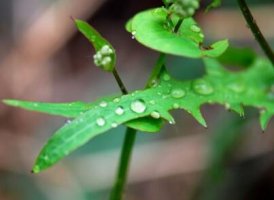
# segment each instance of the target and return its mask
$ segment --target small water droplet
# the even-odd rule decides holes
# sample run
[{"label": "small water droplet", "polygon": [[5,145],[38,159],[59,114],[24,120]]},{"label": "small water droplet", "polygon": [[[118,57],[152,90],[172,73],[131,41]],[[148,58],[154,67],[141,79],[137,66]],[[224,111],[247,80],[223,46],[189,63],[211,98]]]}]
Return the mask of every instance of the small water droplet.
[{"label": "small water droplet", "polygon": [[33,103],[33,106],[36,107],[39,105],[37,103]]},{"label": "small water droplet", "polygon": [[174,109],[177,109],[181,106],[177,103],[174,103],[173,106]]},{"label": "small water droplet", "polygon": [[119,125],[118,124],[114,122],[114,123],[111,124],[112,129],[113,128],[115,128]]},{"label": "small water droplet", "polygon": [[151,111],[151,115],[150,113],[151,117],[152,117],[156,119],[159,119],[161,116],[159,112],[157,111],[153,111],[152,113]]},{"label": "small water droplet", "polygon": [[117,115],[121,115],[124,114],[124,108],[120,106],[115,110],[115,112]]},{"label": "small water droplet", "polygon": [[175,123],[175,121],[174,120],[170,120],[169,123],[170,124],[174,125]]},{"label": "small water droplet", "polygon": [[154,100],[150,100],[149,102],[151,105],[155,105],[155,101]]},{"label": "small water droplet", "polygon": [[135,39],[136,31],[132,31],[132,33],[130,34],[132,34],[131,38],[134,39]]},{"label": "small water droplet", "polygon": [[237,93],[241,93],[244,92],[245,88],[244,84],[240,83],[230,83],[227,87],[231,90]]},{"label": "small water droplet", "polygon": [[98,126],[104,126],[106,122],[104,118],[100,117],[101,118],[97,118],[96,122]]},{"label": "small water droplet", "polygon": [[142,100],[137,100],[133,102],[132,102],[130,106],[131,110],[134,112],[138,113],[142,113],[146,110],[146,106],[144,101]]},{"label": "small water droplet", "polygon": [[103,101],[98,105],[101,107],[106,107],[108,105],[107,102]]},{"label": "small water droplet", "polygon": [[170,80],[170,76],[168,74],[164,74],[163,76],[163,80],[168,81]]},{"label": "small water droplet", "polygon": [[183,89],[177,88],[175,90],[174,88],[171,92],[171,96],[175,98],[181,98],[185,96],[186,94],[186,93]]},{"label": "small water droplet", "polygon": [[193,88],[194,90],[197,94],[208,95],[212,94],[214,91],[214,90],[210,83],[204,80],[200,79],[199,79],[193,82]]},{"label": "small water droplet", "polygon": [[191,28],[191,31],[198,33],[202,30],[196,25],[191,25],[190,30]]},{"label": "small water droplet", "polygon": [[158,85],[158,81],[155,79],[151,81],[150,86],[151,87],[156,87]]},{"label": "small water droplet", "polygon": [[72,123],[71,122],[70,118],[69,120],[68,118],[65,123],[68,124]]},{"label": "small water droplet", "polygon": [[116,98],[112,101],[115,103],[118,103],[120,100],[120,98]]}]

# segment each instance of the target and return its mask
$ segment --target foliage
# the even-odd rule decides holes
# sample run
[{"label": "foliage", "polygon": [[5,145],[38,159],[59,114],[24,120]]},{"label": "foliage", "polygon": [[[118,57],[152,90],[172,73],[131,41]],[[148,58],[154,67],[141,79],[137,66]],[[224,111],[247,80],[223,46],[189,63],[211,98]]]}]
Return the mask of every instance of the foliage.
[{"label": "foliage", "polygon": [[[128,94],[105,97],[99,99],[94,102],[86,103],[80,101],[65,103],[48,103],[17,100],[3,100],[5,104],[26,109],[64,117],[72,118],[51,137],[41,151],[36,161],[33,172],[37,173],[53,165],[58,161],[96,136],[122,124],[135,129],[147,132],[158,132],[162,127],[165,120],[174,125],[175,121],[169,111],[176,109],[184,109],[190,114],[202,125],[206,127],[206,122],[201,113],[200,108],[205,104],[219,104],[224,105],[226,109],[233,110],[241,116],[245,116],[243,106],[251,106],[260,109],[260,123],[263,130],[267,127],[268,122],[274,114],[274,73],[272,65],[269,61],[256,55],[253,51],[247,48],[239,49],[232,47],[228,48],[229,44],[227,39],[216,42],[209,46],[205,46],[205,38],[201,28],[193,18],[194,11],[188,10],[188,13],[183,13],[188,9],[196,9],[198,5],[190,4],[183,0],[165,0],[165,7],[155,8],[138,13],[126,24],[126,28],[138,42],[160,53],[160,57],[153,71],[146,88]],[[88,39],[95,49],[94,61],[95,65],[115,75],[116,52],[113,46],[86,22],[76,19],[75,23],[80,32]],[[206,74],[194,80],[177,80],[170,75],[163,65],[167,65],[164,59],[165,54],[202,59],[206,70]],[[225,68],[225,64],[241,66],[245,69],[240,72],[233,72]],[[221,1],[215,0],[207,8],[217,7]]]}]

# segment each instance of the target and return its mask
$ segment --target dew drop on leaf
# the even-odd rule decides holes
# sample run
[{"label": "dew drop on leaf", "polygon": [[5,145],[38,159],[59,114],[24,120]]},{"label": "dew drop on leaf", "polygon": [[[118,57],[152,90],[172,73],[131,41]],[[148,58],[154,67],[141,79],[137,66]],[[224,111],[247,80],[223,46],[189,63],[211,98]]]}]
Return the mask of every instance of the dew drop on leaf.
[{"label": "dew drop on leaf", "polygon": [[152,117],[156,119],[159,119],[161,116],[159,112],[157,111],[153,111],[152,113],[151,111],[151,115],[150,113],[151,117]]},{"label": "dew drop on leaf", "polygon": [[168,74],[164,74],[163,79],[163,80],[168,81],[170,80],[170,76]]},{"label": "dew drop on leaf", "polygon": [[101,108],[102,107],[106,107],[107,106],[107,102],[103,101],[99,104]]},{"label": "dew drop on leaf", "polygon": [[120,106],[115,110],[115,112],[117,115],[121,115],[124,114],[124,108]]},{"label": "dew drop on leaf", "polygon": [[186,93],[183,89],[177,88],[178,89],[173,89],[171,92],[171,96],[177,99],[180,98],[184,97],[186,94]]},{"label": "dew drop on leaf", "polygon": [[146,110],[146,106],[144,101],[142,100],[136,100],[132,102],[130,106],[131,110],[136,113],[142,113]]},{"label": "dew drop on leaf", "polygon": [[173,106],[174,109],[178,109],[180,107],[178,103],[174,103]]},{"label": "dew drop on leaf", "polygon": [[193,83],[193,90],[198,94],[205,95],[209,95],[213,93],[214,91],[214,90],[210,83],[204,80],[200,79],[196,80]]},{"label": "dew drop on leaf", "polygon": [[112,101],[115,103],[118,103],[120,100],[120,98],[116,98]]},{"label": "dew drop on leaf", "polygon": [[241,93],[245,90],[245,86],[243,84],[239,83],[230,83],[228,86],[229,89],[237,93]]},{"label": "dew drop on leaf", "polygon": [[111,124],[112,129],[113,128],[115,128],[119,125],[118,124],[114,122],[114,123]]},{"label": "dew drop on leaf", "polygon": [[98,126],[104,126],[106,122],[104,118],[101,117],[97,119],[96,122]]}]

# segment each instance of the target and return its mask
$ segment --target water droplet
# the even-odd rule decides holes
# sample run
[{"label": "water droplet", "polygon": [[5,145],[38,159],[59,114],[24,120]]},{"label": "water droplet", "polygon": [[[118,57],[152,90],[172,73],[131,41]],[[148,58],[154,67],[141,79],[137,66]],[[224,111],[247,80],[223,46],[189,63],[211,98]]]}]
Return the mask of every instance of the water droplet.
[{"label": "water droplet", "polygon": [[150,86],[151,87],[156,87],[158,85],[158,81],[155,79],[151,81]]},{"label": "water droplet", "polygon": [[120,100],[120,98],[116,98],[112,101],[115,103],[118,103]]},{"label": "water droplet", "polygon": [[151,116],[152,117],[156,119],[159,119],[161,116],[159,112],[158,111],[154,111],[150,114]]},{"label": "water droplet", "polygon": [[175,121],[174,120],[170,120],[169,123],[170,124],[174,125],[175,123]]},{"label": "water droplet", "polygon": [[115,128],[119,125],[118,124],[114,122],[114,123],[111,124],[112,129],[113,128]]},{"label": "water droplet", "polygon": [[230,83],[228,86],[229,89],[237,93],[242,93],[245,89],[245,88],[244,84],[240,83]]},{"label": "water droplet", "polygon": [[96,122],[98,126],[104,126],[106,122],[104,118],[101,117],[97,119]]},{"label": "water droplet", "polygon": [[155,101],[154,100],[150,100],[149,102],[151,105],[155,105]]},{"label": "water droplet", "polygon": [[132,33],[130,34],[132,34],[131,38],[134,39],[135,39],[136,31],[132,31]]},{"label": "water droplet", "polygon": [[69,120],[68,118],[65,123],[68,124],[72,123],[71,122],[70,118]]},{"label": "water droplet", "polygon": [[125,112],[124,111],[123,107],[119,106],[115,111],[115,112],[117,115],[121,115]]},{"label": "water droplet", "polygon": [[171,96],[175,98],[181,98],[185,96],[186,94],[186,93],[183,89],[177,88],[178,89],[173,89],[171,92]]},{"label": "water droplet", "polygon": [[190,27],[191,31],[198,33],[202,30],[196,25],[193,25]]},{"label": "water droplet", "polygon": [[33,103],[33,106],[36,107],[39,105],[37,103]]},{"label": "water droplet", "polygon": [[108,105],[107,102],[103,101],[99,104],[101,108],[102,107],[106,107]]},{"label": "water droplet", "polygon": [[170,80],[170,76],[168,74],[164,74],[163,76],[163,80],[168,81]]},{"label": "water droplet", "polygon": [[177,103],[174,103],[173,106],[174,109],[177,109],[181,106]]},{"label": "water droplet", "polygon": [[134,112],[138,113],[142,113],[146,110],[146,106],[144,101],[142,100],[137,100],[133,102],[132,102],[130,106],[131,110]]},{"label": "water droplet", "polygon": [[204,80],[200,79],[193,82],[193,88],[194,90],[197,94],[208,95],[212,94],[214,91],[214,90],[210,83]]}]

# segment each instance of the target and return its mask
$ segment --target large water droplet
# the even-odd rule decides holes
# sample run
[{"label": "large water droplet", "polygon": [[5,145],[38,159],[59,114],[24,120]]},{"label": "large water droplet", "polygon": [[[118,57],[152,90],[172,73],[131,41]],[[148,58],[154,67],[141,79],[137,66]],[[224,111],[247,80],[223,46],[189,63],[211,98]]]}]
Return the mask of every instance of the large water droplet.
[{"label": "large water droplet", "polygon": [[115,112],[117,115],[121,115],[124,114],[124,108],[120,106],[115,110]]},{"label": "large water droplet", "polygon": [[99,104],[101,108],[102,107],[106,107],[108,105],[107,102],[103,101]]},{"label": "large water droplet", "polygon": [[177,88],[178,89],[173,89],[171,92],[171,96],[175,98],[181,98],[185,96],[186,94],[186,93],[183,89]]},{"label": "large water droplet", "polygon": [[106,122],[104,118],[100,117],[101,118],[97,118],[96,122],[98,126],[104,126]]},{"label": "large water droplet", "polygon": [[209,95],[213,93],[214,91],[214,89],[209,82],[208,82],[204,80],[200,79],[193,82],[193,88],[196,93],[204,95]]},{"label": "large water droplet", "polygon": [[161,116],[159,112],[157,111],[153,111],[152,113],[151,111],[151,115],[150,113],[151,117],[152,117],[156,119],[159,119]]},{"label": "large water droplet", "polygon": [[142,113],[146,110],[146,106],[144,101],[142,100],[137,100],[133,102],[132,102],[130,106],[131,110],[134,112],[138,113]]}]

